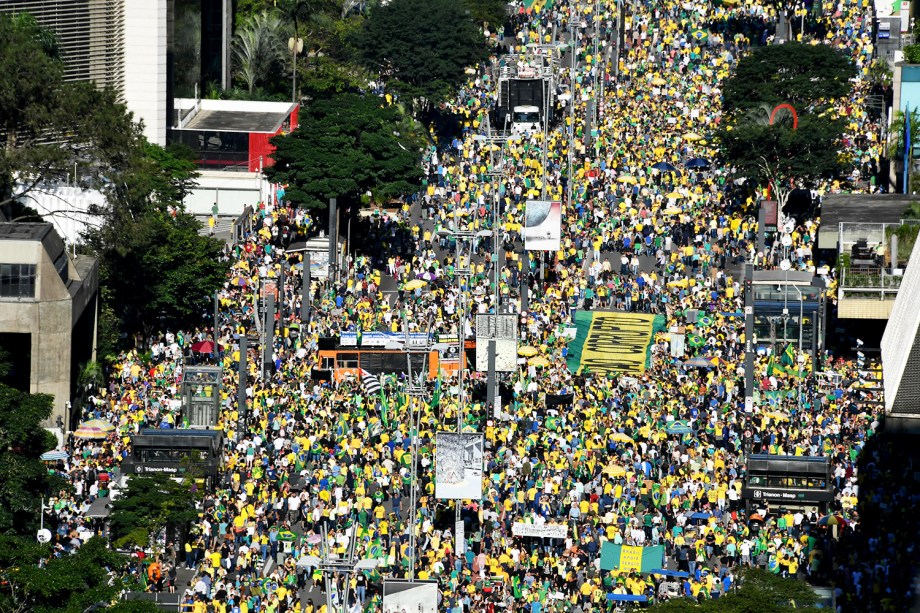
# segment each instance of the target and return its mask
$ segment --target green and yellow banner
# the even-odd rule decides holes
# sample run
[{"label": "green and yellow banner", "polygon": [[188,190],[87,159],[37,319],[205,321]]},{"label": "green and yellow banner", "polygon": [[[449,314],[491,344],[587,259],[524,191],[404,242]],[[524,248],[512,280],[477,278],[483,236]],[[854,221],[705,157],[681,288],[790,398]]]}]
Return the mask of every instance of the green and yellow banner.
[{"label": "green and yellow banner", "polygon": [[611,311],[578,311],[575,317],[576,337],[568,346],[567,364],[571,372],[578,374],[590,373],[611,374],[641,374],[650,366],[652,341],[656,332],[665,329],[666,321],[662,315],[657,315]]},{"label": "green and yellow banner", "polygon": [[600,569],[607,571],[612,570],[640,572],[647,573],[662,567],[664,555],[664,545],[648,547],[621,545],[617,545],[609,541],[602,543]]}]

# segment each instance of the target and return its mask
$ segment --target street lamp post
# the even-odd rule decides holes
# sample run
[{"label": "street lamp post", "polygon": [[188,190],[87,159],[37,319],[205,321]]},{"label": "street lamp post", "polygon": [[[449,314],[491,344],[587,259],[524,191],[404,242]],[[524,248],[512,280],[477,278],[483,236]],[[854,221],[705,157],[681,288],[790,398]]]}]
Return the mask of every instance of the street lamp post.
[{"label": "street lamp post", "polygon": [[297,92],[296,85],[297,67],[296,63],[297,57],[303,50],[303,39],[298,37],[290,37],[288,41],[288,47],[292,54],[292,102],[297,102]]},{"label": "street lamp post", "polygon": [[[460,241],[465,239],[469,240],[475,237],[475,233],[461,230],[453,231],[444,229],[437,232],[441,236],[452,236],[455,241],[455,274],[457,279],[458,293],[458,398],[456,425],[458,435],[462,432],[462,418],[465,401],[464,380],[464,356],[466,313],[465,296],[463,284],[463,278],[470,274],[470,268],[461,268],[460,263],[461,254]],[[457,538],[456,531],[456,526],[461,520],[461,506],[458,499],[455,503],[455,539]],[[460,549],[463,545],[457,541],[456,545],[457,553],[461,553]]]}]

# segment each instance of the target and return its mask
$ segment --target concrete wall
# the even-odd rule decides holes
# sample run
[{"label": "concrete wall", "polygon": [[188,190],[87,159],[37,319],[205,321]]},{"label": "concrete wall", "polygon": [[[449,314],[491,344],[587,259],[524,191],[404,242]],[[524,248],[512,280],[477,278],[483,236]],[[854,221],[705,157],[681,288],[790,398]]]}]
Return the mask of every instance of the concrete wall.
[{"label": "concrete wall", "polygon": [[[72,261],[67,265],[74,296],[58,274],[42,242],[33,241],[1,240],[0,245],[0,262],[36,264],[36,292],[34,298],[0,298],[0,332],[28,334],[31,341],[30,392],[51,394],[54,398],[52,416],[46,425],[55,427],[58,415],[64,420],[65,428],[70,427],[66,403],[70,400],[72,372],[73,326],[86,308],[94,309],[98,283],[98,273],[95,264],[80,267],[86,271],[83,279],[77,279],[77,270]],[[46,237],[46,242],[51,242],[52,237]]]},{"label": "concrete wall", "polygon": [[145,137],[152,143],[166,146],[166,130],[170,119],[167,115],[167,0],[132,0],[125,5],[125,48],[124,69],[125,73],[124,96],[128,109],[134,113],[136,119],[143,120]]}]

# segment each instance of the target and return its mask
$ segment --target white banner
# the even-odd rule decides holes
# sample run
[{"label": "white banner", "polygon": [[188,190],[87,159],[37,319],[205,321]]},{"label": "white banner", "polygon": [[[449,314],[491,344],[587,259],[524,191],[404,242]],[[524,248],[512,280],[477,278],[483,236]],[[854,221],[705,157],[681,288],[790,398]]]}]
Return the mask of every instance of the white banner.
[{"label": "white banner", "polygon": [[526,251],[558,251],[561,246],[561,201],[547,201],[527,200],[525,208],[524,241]]},{"label": "white banner", "polygon": [[512,528],[512,534],[515,536],[530,537],[553,538],[566,538],[569,527],[565,524],[534,524],[519,522],[514,522]]}]

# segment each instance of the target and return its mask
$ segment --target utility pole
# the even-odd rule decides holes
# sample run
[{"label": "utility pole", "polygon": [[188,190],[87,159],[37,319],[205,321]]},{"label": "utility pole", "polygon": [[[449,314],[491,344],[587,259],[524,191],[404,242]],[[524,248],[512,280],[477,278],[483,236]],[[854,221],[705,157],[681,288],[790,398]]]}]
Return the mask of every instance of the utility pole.
[{"label": "utility pole", "polygon": [[248,377],[248,335],[245,333],[239,335],[239,350],[240,356],[238,364],[238,396],[237,394],[239,424],[238,429],[241,433],[245,430],[247,415],[247,397],[246,390],[248,386],[247,375]]},{"label": "utility pole", "polygon": [[744,263],[744,279],[743,283],[744,299],[745,333],[745,412],[749,413],[753,412],[754,370],[754,349],[753,345],[754,325],[753,275],[753,263]]},{"label": "utility pole", "polygon": [[265,319],[263,331],[263,380],[268,380],[271,376],[271,371],[273,363],[273,345],[275,325],[275,299],[273,293],[268,292],[265,301]]},{"label": "utility pole", "polygon": [[568,153],[568,172],[566,184],[567,192],[567,200],[566,205],[572,208],[573,182],[573,160],[575,137],[576,74],[576,61],[578,45],[576,26],[574,21],[575,13],[573,4],[570,9],[570,17],[569,21],[571,49],[570,50],[571,57],[570,80],[569,89],[570,93],[569,110],[570,130],[569,134]]},{"label": "utility pole", "polygon": [[303,258],[303,268],[302,272],[303,276],[302,289],[301,317],[302,323],[302,333],[305,333],[305,327],[308,323],[311,315],[311,303],[312,297],[311,286],[312,282],[311,255],[310,251],[305,251]]}]

